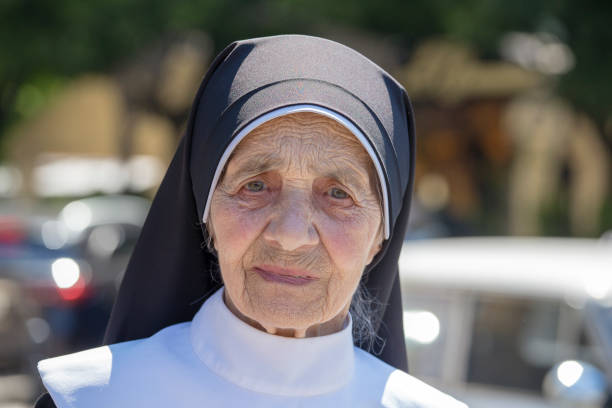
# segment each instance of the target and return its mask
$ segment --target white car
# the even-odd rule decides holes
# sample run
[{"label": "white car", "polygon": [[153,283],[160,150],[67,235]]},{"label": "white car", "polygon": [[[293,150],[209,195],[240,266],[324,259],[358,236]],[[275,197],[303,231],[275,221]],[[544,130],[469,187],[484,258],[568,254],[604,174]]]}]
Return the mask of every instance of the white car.
[{"label": "white car", "polygon": [[603,407],[609,397],[607,391],[611,377],[612,342],[603,343],[601,333],[612,333],[612,312],[602,319],[589,312],[594,307],[604,310],[612,304],[612,242],[604,240],[552,238],[519,238],[484,237],[480,238],[451,238],[405,242],[399,264],[404,308],[404,322],[410,373],[442,389],[475,408]]}]

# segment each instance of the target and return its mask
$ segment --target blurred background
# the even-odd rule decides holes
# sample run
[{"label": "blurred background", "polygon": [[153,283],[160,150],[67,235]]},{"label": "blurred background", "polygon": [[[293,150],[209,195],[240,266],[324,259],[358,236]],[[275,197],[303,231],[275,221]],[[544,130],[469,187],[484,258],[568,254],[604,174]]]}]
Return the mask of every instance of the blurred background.
[{"label": "blurred background", "polygon": [[612,3],[605,1],[451,1],[191,0],[187,1],[95,0],[0,1],[0,408],[28,406],[42,389],[34,367],[39,359],[99,345],[122,274],[152,199],[182,133],[194,94],[214,55],[234,40],[285,33],[304,33],[330,38],[356,49],[387,70],[405,86],[414,103],[418,136],[414,209],[400,265],[405,307],[404,317],[411,373],[478,407],[608,407],[612,370],[612,74]]}]

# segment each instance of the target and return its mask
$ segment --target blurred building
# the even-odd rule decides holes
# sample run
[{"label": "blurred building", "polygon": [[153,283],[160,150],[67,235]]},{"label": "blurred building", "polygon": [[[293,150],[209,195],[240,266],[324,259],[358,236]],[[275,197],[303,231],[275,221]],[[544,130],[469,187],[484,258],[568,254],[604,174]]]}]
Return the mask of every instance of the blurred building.
[{"label": "blurred building", "polygon": [[[418,46],[407,63],[401,66],[401,50],[386,38],[355,30],[321,25],[319,29],[324,36],[346,43],[378,62],[403,83],[414,102],[418,135],[416,173],[416,198],[421,208],[445,220],[451,235],[479,234],[556,235],[594,236],[601,233],[603,208],[612,201],[610,183],[611,154],[594,122],[555,94],[556,76],[570,69],[574,63],[572,53],[563,43],[549,36],[510,33],[503,39],[500,51],[505,60],[482,60],[467,46],[445,40],[431,39]],[[200,33],[192,33],[148,47],[107,75],[91,74],[74,79],[38,114],[15,128],[7,139],[7,153],[13,168],[0,167],[0,193],[17,190],[7,180],[20,184],[25,195],[42,197],[70,197],[104,193],[129,192],[152,195],[161,180],[178,140],[194,95],[212,54],[210,38]]]},{"label": "blurred building", "polygon": [[207,37],[198,34],[171,40],[146,50],[120,66],[113,75],[90,74],[81,76],[71,81],[39,114],[19,125],[9,134],[6,151],[11,166],[19,171],[19,179],[24,195],[40,197],[68,197],[127,192],[152,194],[160,182],[175,150],[185,116],[210,58],[211,46]]},{"label": "blurred building", "polygon": [[[522,64],[508,61],[482,61],[466,46],[443,40],[429,40],[416,50],[410,62],[398,71],[397,76],[404,84],[414,101],[418,136],[416,195],[421,204],[432,211],[445,212],[451,219],[471,221],[480,233],[534,235],[556,233],[586,236],[599,234],[602,210],[610,192],[610,153],[592,120],[585,115],[574,111],[570,105],[555,95],[555,74],[570,68],[571,57],[548,52],[549,60],[544,59],[536,52]],[[567,231],[560,226],[546,227],[546,211],[567,207]],[[516,37],[508,46],[516,55]]]}]

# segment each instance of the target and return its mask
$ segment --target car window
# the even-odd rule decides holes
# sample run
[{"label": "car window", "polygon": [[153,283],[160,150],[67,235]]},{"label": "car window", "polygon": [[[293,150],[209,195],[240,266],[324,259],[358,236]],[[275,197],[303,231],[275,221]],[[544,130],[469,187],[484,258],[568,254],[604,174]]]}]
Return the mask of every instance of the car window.
[{"label": "car window", "polygon": [[467,382],[523,389],[540,393],[545,375],[555,364],[566,360],[579,359],[599,366],[596,349],[585,330],[584,313],[582,309],[572,307],[563,300],[530,299],[488,295],[479,297],[475,303],[473,324],[467,371]]},{"label": "car window", "polygon": [[478,299],[476,303],[472,331],[472,340],[469,353],[467,381],[479,383],[521,388],[536,391],[540,390],[544,376],[550,367],[554,364],[559,315],[559,303],[550,301],[533,301],[491,296],[486,296]]}]

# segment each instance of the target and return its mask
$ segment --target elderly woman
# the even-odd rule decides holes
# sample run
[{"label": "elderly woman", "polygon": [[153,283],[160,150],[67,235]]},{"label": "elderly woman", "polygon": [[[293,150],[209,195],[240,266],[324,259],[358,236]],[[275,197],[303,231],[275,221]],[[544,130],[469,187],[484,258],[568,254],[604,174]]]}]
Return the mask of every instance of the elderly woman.
[{"label": "elderly woman", "polygon": [[39,371],[48,392],[36,406],[81,407],[463,407],[461,403],[406,374],[406,357],[402,328],[397,262],[408,218],[414,163],[414,131],[411,107],[404,89],[389,75],[363,56],[338,43],[316,37],[287,35],[241,41],[231,44],[214,60],[196,96],[186,131],[155,199],[123,281],[108,328],[106,346],[39,362]]}]

